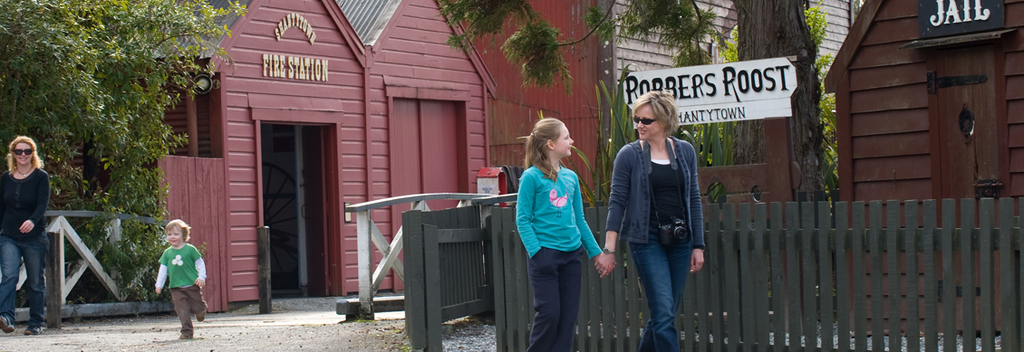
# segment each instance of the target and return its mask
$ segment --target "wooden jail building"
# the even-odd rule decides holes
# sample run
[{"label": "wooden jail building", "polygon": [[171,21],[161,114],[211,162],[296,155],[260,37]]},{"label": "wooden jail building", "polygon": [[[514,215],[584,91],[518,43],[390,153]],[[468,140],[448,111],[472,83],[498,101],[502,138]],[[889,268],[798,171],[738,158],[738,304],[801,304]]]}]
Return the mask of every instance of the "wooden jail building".
[{"label": "wooden jail building", "polygon": [[861,200],[1017,197],[1024,195],[1024,36],[1024,1],[1014,0],[868,0],[864,5],[825,80],[826,91],[835,93],[841,198],[845,201]]}]

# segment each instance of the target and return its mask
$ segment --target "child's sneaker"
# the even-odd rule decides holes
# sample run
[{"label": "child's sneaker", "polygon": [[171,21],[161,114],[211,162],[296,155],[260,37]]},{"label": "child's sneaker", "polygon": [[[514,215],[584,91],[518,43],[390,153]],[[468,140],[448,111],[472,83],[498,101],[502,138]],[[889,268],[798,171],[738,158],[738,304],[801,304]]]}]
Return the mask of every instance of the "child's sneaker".
[{"label": "child's sneaker", "polygon": [[179,339],[193,339],[193,336],[191,335],[181,334],[179,337]]},{"label": "child's sneaker", "polygon": [[195,316],[197,321],[202,322],[205,320],[206,311],[205,310],[203,311],[195,314]]},{"label": "child's sneaker", "polygon": [[25,335],[40,335],[44,332],[43,331],[42,327],[28,327],[24,332]]},{"label": "child's sneaker", "polygon": [[7,318],[3,316],[0,316],[0,328],[3,332],[8,333],[13,332],[15,329],[12,322]]}]

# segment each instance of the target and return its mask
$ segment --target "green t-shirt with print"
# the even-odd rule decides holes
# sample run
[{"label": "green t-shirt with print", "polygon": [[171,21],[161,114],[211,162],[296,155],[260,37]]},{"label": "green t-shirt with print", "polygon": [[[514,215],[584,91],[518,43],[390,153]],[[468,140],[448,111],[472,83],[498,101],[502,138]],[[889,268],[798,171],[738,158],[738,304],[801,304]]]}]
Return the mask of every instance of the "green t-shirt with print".
[{"label": "green t-shirt with print", "polygon": [[160,263],[166,266],[169,284],[171,288],[193,285],[198,277],[198,270],[194,262],[202,257],[194,245],[186,243],[182,248],[178,249],[170,247],[165,250],[160,259]]}]

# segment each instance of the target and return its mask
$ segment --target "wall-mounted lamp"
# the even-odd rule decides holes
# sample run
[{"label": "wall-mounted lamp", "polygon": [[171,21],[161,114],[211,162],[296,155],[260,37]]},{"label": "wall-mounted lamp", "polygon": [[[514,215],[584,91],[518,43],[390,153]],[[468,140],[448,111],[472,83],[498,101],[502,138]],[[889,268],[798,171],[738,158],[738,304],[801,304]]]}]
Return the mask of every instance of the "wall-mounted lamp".
[{"label": "wall-mounted lamp", "polygon": [[206,94],[210,92],[213,88],[213,82],[209,74],[204,73],[200,73],[195,75],[193,79],[194,83],[193,90],[196,94]]}]

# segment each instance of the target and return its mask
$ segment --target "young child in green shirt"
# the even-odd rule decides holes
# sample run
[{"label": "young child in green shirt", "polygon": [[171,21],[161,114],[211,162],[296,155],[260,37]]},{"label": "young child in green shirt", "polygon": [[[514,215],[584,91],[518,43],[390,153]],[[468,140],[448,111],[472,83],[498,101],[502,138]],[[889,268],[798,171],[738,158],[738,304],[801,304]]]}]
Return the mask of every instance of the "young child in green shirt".
[{"label": "young child in green shirt", "polygon": [[197,321],[204,321],[207,306],[201,290],[205,285],[205,281],[207,276],[205,264],[199,252],[193,245],[186,243],[190,238],[190,226],[180,219],[176,219],[166,224],[165,231],[170,247],[165,250],[159,261],[161,265],[156,283],[155,293],[160,294],[165,283],[168,279],[175,311],[182,325],[180,339],[192,339],[194,330],[190,315],[195,314]]}]

